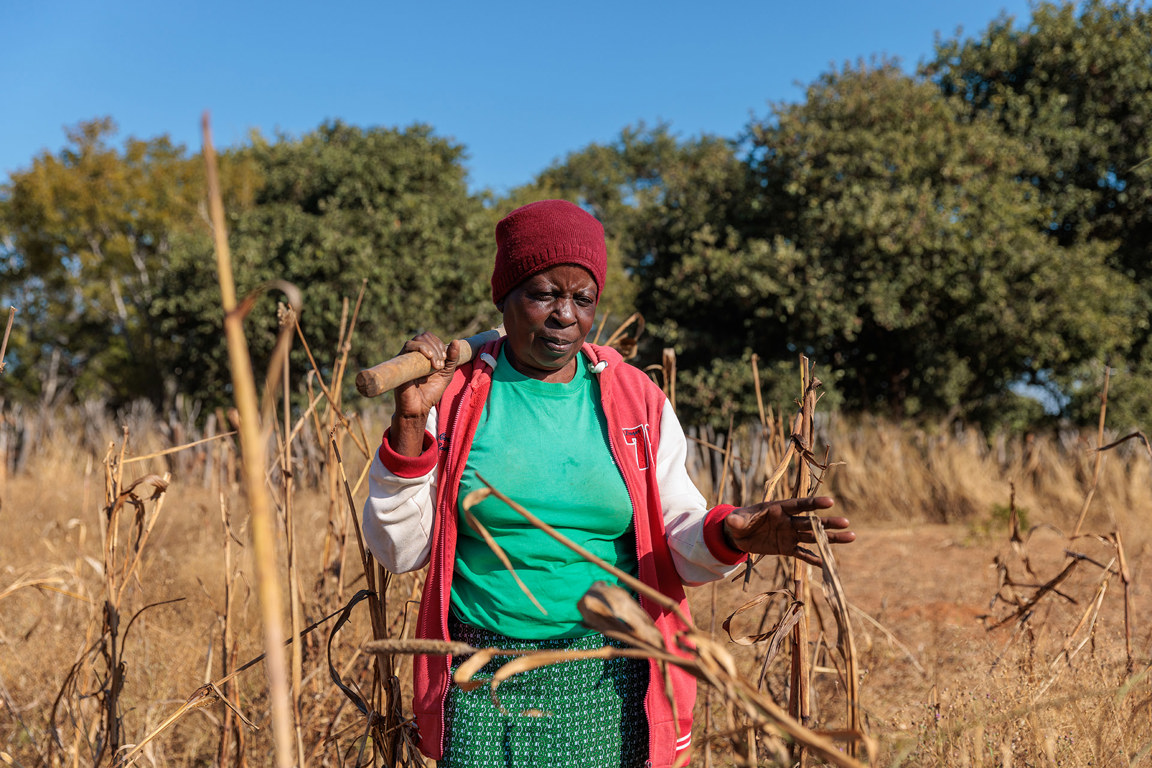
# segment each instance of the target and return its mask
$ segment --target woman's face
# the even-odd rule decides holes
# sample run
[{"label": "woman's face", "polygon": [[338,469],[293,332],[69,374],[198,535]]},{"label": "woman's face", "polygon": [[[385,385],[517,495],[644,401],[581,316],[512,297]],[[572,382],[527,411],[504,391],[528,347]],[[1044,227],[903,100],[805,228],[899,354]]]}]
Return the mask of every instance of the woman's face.
[{"label": "woman's face", "polygon": [[529,377],[545,381],[570,382],[576,371],[576,357],[593,324],[598,297],[596,284],[590,272],[582,267],[573,265],[558,265],[530,277],[512,289],[505,298],[501,307],[507,339],[505,348],[510,362],[517,371]]}]

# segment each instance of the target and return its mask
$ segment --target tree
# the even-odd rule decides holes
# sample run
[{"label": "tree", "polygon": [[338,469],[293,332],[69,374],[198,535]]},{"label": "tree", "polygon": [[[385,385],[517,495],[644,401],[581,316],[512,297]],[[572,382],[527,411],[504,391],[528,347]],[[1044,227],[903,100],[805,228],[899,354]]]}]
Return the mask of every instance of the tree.
[{"label": "tree", "polygon": [[860,408],[887,407],[900,414],[964,412],[1000,395],[1023,378],[1069,369],[1097,353],[1123,344],[1134,309],[1131,284],[1106,267],[1111,248],[1096,242],[1056,244],[1042,232],[1052,213],[1030,180],[1047,173],[1046,162],[985,117],[964,115],[957,100],[945,98],[931,85],[884,64],[826,75],[809,89],[805,104],[778,108],[771,119],[752,125],[752,166],[763,200],[764,234],[772,234],[773,272],[785,287],[764,332],[787,330],[790,339],[845,373],[838,385],[849,403]]},{"label": "tree", "polygon": [[650,128],[642,124],[624,129],[617,140],[607,144],[592,143],[541,173],[529,191],[517,190],[519,198],[549,196],[575,200],[604,223],[609,253],[609,307],[620,315],[632,310],[633,304],[643,312],[650,311],[643,295],[637,293],[634,275],[648,260],[658,242],[690,227],[736,196],[731,188],[743,174],[728,141],[706,136],[686,141],[678,140],[666,124]]},{"label": "tree", "polygon": [[[1152,414],[1152,400],[1146,383],[1152,367],[1152,163],[1152,11],[1141,4],[1087,0],[1078,11],[1073,3],[1039,3],[1027,23],[1018,27],[1010,17],[996,20],[977,39],[941,41],[935,59],[924,70],[945,94],[961,98],[969,115],[990,117],[1026,146],[1026,151],[1046,158],[1046,168],[1030,180],[1050,214],[1036,226],[1061,246],[1091,242],[1115,244],[1108,262],[1119,274],[1140,284],[1143,309],[1130,317],[1132,334],[1126,349],[1100,349],[1099,362],[1110,361],[1128,374],[1114,380],[1113,393],[1127,423],[1145,423]],[[1060,377],[1063,388],[1074,397],[1072,411],[1097,410],[1093,395],[1100,379],[1100,363]],[[1079,402],[1078,392],[1087,396],[1087,402]]]},{"label": "tree", "polygon": [[[36,371],[38,380],[22,380],[30,395],[43,397],[72,388],[76,397],[107,397],[112,405],[143,396],[163,408],[177,391],[213,403],[228,401],[227,358],[222,336],[222,312],[210,233],[200,210],[204,201],[203,163],[163,137],[113,146],[114,123],[104,120],[84,124],[69,134],[70,144],[59,156],[38,156],[30,170],[14,174],[0,197],[0,269],[6,293],[18,303],[23,327],[37,330],[18,350],[19,364],[8,371]],[[260,140],[221,155],[221,176],[238,288],[243,295],[279,278],[295,284],[305,296],[300,322],[322,365],[333,364],[344,302],[367,284],[349,366],[368,366],[396,353],[405,339],[423,327],[449,337],[493,324],[496,313],[489,296],[492,215],[466,190],[462,148],[417,125],[406,130],[360,129],[332,122],[298,139]],[[271,298],[258,303],[247,324],[256,368],[266,364],[278,326]],[[311,366],[298,348],[294,367],[301,374]]]},{"label": "tree", "polygon": [[[277,278],[295,284],[304,294],[300,324],[321,366],[329,367],[336,357],[345,299],[353,303],[364,284],[365,292],[349,363],[351,370],[372,365],[397,353],[405,340],[423,328],[452,339],[497,323],[489,286],[493,242],[491,216],[466,187],[462,147],[434,136],[429,127],[359,129],[335,121],[297,139],[282,137],[274,143],[259,139],[237,154],[258,168],[261,181],[250,208],[231,215],[230,240],[238,288],[243,294]],[[228,379],[218,317],[209,308],[219,303],[211,254],[187,249],[182,260],[169,271],[157,317],[168,334],[181,341],[183,353],[176,365],[184,372],[183,385],[199,396],[212,400],[222,398]],[[250,344],[257,367],[267,361],[278,327],[270,299],[248,321]],[[302,374],[311,367],[297,344],[293,367]]]},{"label": "tree", "polygon": [[[729,141],[711,135],[679,140],[665,124],[650,129],[642,125],[624,130],[616,141],[608,144],[592,144],[542,173],[535,184],[557,196],[573,199],[592,211],[604,224],[609,245],[610,266],[620,264],[610,281],[627,285],[628,293],[615,297],[619,305],[633,306],[645,316],[648,332],[642,342],[641,364],[659,362],[662,348],[672,346],[684,357],[679,400],[688,419],[713,418],[727,422],[728,411],[752,402],[750,368],[743,366],[744,376],[734,388],[732,377],[712,377],[705,382],[691,369],[709,365],[714,358],[733,349],[739,357],[743,345],[726,343],[724,309],[712,296],[696,295],[689,306],[669,307],[683,297],[670,295],[664,287],[669,266],[729,234],[744,205],[746,172]],[[704,288],[698,284],[681,287],[690,291]],[[715,343],[723,343],[723,350],[712,349]]]},{"label": "tree", "polygon": [[146,141],[129,138],[120,150],[110,145],[117,129],[110,118],[83,123],[68,132],[69,145],[56,156],[46,153],[34,159],[29,170],[15,173],[0,191],[0,224],[5,236],[0,269],[8,298],[20,306],[22,325],[30,329],[28,341],[16,351],[27,392],[48,398],[73,386],[78,397],[163,398],[165,367],[171,349],[157,331],[150,308],[157,299],[157,289],[173,255],[173,236],[197,228],[197,205],[202,196],[201,167],[165,136]]},{"label": "tree", "polygon": [[540,182],[573,196],[600,215],[636,285],[636,306],[646,314],[655,343],[648,350],[675,346],[688,386],[679,389],[690,418],[726,424],[728,413],[752,411],[750,355],[761,356],[761,374],[777,399],[794,390],[796,355],[808,353],[847,407],[921,416],[991,413],[1021,380],[1051,382],[1051,372],[1068,370],[1098,352],[1123,345],[1134,314],[1131,282],[1106,267],[1111,248],[1098,242],[1057,244],[1041,231],[1051,215],[1030,180],[1047,172],[1044,158],[1029,152],[987,117],[974,118],[930,83],[885,64],[827,74],[811,86],[803,104],[777,106],[768,117],[749,126],[744,163],[735,156],[732,143],[707,137],[680,143],[664,129],[625,132],[613,146],[592,145],[541,176]]}]

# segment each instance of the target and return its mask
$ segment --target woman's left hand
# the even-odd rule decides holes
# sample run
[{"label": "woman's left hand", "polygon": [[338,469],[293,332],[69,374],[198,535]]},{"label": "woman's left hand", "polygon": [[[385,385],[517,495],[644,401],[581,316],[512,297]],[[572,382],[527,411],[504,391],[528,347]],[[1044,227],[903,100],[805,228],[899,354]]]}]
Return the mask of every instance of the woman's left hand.
[{"label": "woman's left hand", "polygon": [[[834,501],[829,496],[767,502],[736,509],[725,518],[723,525],[728,541],[741,551],[758,554],[788,555],[814,565],[821,565],[822,561],[816,549],[810,514],[833,507]],[[846,529],[851,525],[845,517],[822,517],[817,519],[826,532],[830,543],[837,544],[850,543],[856,539],[855,533]],[[810,549],[803,545],[813,545]]]}]

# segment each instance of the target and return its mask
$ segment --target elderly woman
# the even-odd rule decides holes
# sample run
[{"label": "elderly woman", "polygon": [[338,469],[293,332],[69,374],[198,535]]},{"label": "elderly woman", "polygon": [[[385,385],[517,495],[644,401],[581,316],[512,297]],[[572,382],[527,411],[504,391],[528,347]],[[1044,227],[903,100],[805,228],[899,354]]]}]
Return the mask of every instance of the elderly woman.
[{"label": "elderly woman", "polygon": [[[587,343],[606,275],[606,251],[602,225],[579,206],[549,199],[517,209],[497,224],[492,299],[503,314],[506,337],[483,348],[473,362],[458,366],[460,341],[446,346],[432,334],[422,334],[403,347],[427,355],[435,373],[395,390],[396,408],[370,472],[370,497],[364,507],[364,534],[375,557],[394,573],[429,567],[418,619],[419,638],[460,640],[481,648],[590,649],[613,643],[581,626],[576,602],[594,581],[609,579],[606,573],[553,541],[496,498],[488,496],[471,511],[496,541],[535,600],[528,597],[476,529],[464,521],[460,503],[485,480],[587,549],[675,599],[687,616],[684,588],[729,575],[750,552],[793,556],[817,564],[819,559],[801,545],[814,541],[806,521],[792,516],[833,506],[830,498],[783,501],[740,508],[724,505],[710,509],[685,472],[686,439],[663,392],[614,350]],[[656,662],[627,659],[572,661],[517,675],[499,686],[500,708],[494,705],[485,686],[466,693],[451,683],[452,657],[418,656],[414,672],[414,706],[422,751],[445,766],[671,766],[689,745],[696,683],[687,674],[671,669],[673,705]],[[641,597],[640,601],[667,639],[682,628],[677,616]],[[832,542],[852,542],[846,518],[822,518]]]}]

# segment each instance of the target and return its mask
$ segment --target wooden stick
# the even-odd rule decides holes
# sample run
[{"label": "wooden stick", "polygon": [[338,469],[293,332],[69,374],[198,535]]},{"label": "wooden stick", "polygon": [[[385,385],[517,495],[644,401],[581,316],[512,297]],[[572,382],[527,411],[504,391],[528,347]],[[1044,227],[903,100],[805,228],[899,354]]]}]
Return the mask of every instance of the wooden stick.
[{"label": "wooden stick", "polygon": [[[360,371],[356,378],[356,386],[359,393],[366,397],[376,397],[412,380],[429,375],[433,370],[427,357],[417,351],[401,354],[371,368]],[[471,360],[482,346],[503,336],[503,326],[464,339],[465,347],[461,352],[459,362],[463,364]]]}]

